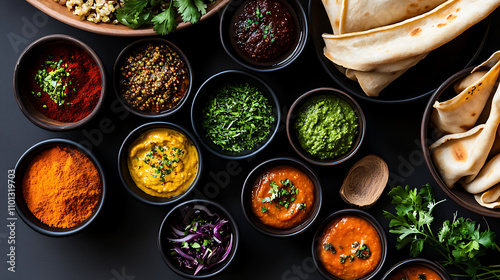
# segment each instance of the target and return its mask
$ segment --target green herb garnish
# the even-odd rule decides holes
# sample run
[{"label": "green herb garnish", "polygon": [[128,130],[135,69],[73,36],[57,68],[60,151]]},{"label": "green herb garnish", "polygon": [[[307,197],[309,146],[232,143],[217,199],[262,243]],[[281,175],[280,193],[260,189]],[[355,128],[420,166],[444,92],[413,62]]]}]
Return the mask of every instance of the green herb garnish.
[{"label": "green herb garnish", "polygon": [[[274,202],[277,208],[281,209],[280,205],[286,208],[286,209],[290,208],[291,204],[296,201],[296,197],[298,193],[298,190],[289,179],[285,179],[280,181],[282,186],[279,186],[275,181],[271,181],[270,184],[269,196],[261,200],[262,203],[270,203]],[[305,203],[300,203],[298,209],[300,210],[305,209]]]},{"label": "green herb garnish", "polygon": [[416,257],[422,252],[425,244],[435,249],[444,258],[443,265],[452,265],[466,273],[466,275],[451,275],[459,277],[470,277],[474,279],[491,279],[500,277],[500,265],[485,266],[481,264],[480,257],[488,254],[489,258],[495,258],[487,249],[495,249],[500,252],[500,248],[495,242],[495,233],[488,229],[481,232],[479,225],[474,221],[455,215],[453,221],[445,220],[435,235],[431,228],[431,224],[434,220],[432,213],[436,205],[442,201],[436,203],[431,186],[427,184],[418,189],[410,190],[408,186],[404,188],[400,186],[394,188],[388,193],[396,207],[396,215],[384,210],[384,216],[390,220],[389,226],[391,233],[399,234],[396,245],[397,249],[401,249],[409,245],[411,257]]},{"label": "green herb garnish", "polygon": [[266,207],[262,206],[261,209],[262,213],[264,213],[268,211],[268,209]]},{"label": "green herb garnish", "polygon": [[367,259],[371,256],[371,252],[369,248],[366,244],[363,244],[362,246],[355,251],[355,257],[363,259]]},{"label": "green herb garnish", "polygon": [[[155,142],[150,142],[151,148],[149,152],[145,154],[145,159],[142,161],[154,169],[154,174],[150,174],[154,179],[160,177],[160,181],[164,183],[166,181],[164,177],[174,171],[178,164],[181,160],[180,157],[184,154],[183,150],[176,147],[168,148],[170,147],[158,146]],[[138,160],[138,158],[135,159]]]},{"label": "green herb garnish", "polygon": [[331,251],[332,254],[336,254],[336,251],[334,247],[331,243],[327,243],[323,245],[323,249],[326,251]]},{"label": "green herb garnish", "polygon": [[178,24],[176,19],[177,15],[181,16],[183,22],[197,23],[200,20],[201,16],[206,14],[207,10],[207,3],[214,1],[212,0],[174,0],[170,1],[160,0],[125,0],[122,7],[117,9],[115,14],[119,22],[134,29],[152,25],[154,30],[161,35],[166,35],[176,30]]},{"label": "green herb garnish", "polygon": [[216,145],[223,150],[237,152],[251,149],[267,137],[271,131],[271,126],[275,121],[272,110],[273,109],[267,98],[263,96],[259,89],[246,83],[244,84],[226,84],[217,90],[206,106],[202,111],[203,116],[202,125],[206,132],[207,137]]},{"label": "green herb garnish", "polygon": [[[41,68],[37,72],[35,76],[35,82],[41,87],[43,92],[49,95],[50,99],[60,107],[65,104],[65,98],[67,97],[66,90],[70,82],[70,73],[68,68],[67,70],[67,64],[61,66],[62,62],[62,58],[58,61],[53,61],[49,60],[45,61]],[[41,97],[42,93],[37,91],[36,95],[32,90],[32,93],[37,97]]]}]

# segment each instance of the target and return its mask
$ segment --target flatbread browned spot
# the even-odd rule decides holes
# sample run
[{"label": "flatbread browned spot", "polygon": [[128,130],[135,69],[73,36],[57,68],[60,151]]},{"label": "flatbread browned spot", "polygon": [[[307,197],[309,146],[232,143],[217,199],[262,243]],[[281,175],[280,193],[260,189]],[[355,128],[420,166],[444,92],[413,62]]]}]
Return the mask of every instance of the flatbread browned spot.
[{"label": "flatbread browned spot", "polygon": [[410,33],[411,36],[415,36],[419,34],[422,30],[420,27],[416,27],[418,28],[413,29]]},{"label": "flatbread browned spot", "polygon": [[467,152],[463,144],[459,142],[452,146],[453,151],[453,155],[456,161],[464,161],[464,163],[467,159]]}]

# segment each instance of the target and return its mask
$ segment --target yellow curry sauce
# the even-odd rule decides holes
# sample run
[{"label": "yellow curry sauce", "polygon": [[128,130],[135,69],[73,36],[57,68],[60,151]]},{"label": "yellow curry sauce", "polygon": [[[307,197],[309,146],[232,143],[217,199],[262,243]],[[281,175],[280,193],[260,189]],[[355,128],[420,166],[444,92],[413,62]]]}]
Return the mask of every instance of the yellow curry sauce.
[{"label": "yellow curry sauce", "polygon": [[346,215],[334,219],[324,230],[317,248],[320,261],[326,270],[333,275],[342,279],[357,279],[365,276],[372,272],[377,266],[381,259],[382,250],[380,238],[375,228],[369,222],[362,218],[350,215]]},{"label": "yellow curry sauce", "polygon": [[278,166],[270,169],[265,172],[257,179],[252,190],[252,211],[257,218],[264,224],[276,228],[291,228],[298,225],[308,218],[314,207],[314,185],[310,178],[300,170],[291,166]]},{"label": "yellow curry sauce", "polygon": [[136,185],[147,194],[158,197],[170,197],[178,195],[187,189],[195,178],[198,171],[199,161],[198,151],[192,142],[183,134],[175,130],[166,128],[158,128],[147,131],[134,141],[129,149],[128,158],[128,168],[131,176]]}]

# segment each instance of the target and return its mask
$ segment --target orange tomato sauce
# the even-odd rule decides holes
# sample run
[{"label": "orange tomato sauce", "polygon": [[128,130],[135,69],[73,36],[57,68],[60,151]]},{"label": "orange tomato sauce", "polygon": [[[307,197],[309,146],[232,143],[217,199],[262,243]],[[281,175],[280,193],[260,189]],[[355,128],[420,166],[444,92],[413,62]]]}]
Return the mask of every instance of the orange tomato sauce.
[{"label": "orange tomato sauce", "polygon": [[425,280],[442,280],[442,278],[433,270],[423,265],[413,265],[408,265],[401,268],[393,272],[387,280],[399,280],[403,279],[412,280],[420,280],[419,275],[425,275]]},{"label": "orange tomato sauce", "polygon": [[[369,222],[362,218],[351,215],[345,215],[334,219],[324,230],[317,248],[320,261],[326,270],[333,275],[342,279],[357,279],[365,276],[372,272],[377,266],[381,259],[382,251],[381,240],[376,230]],[[360,258],[356,256],[356,250],[360,250],[365,256]],[[368,247],[369,253],[363,249],[363,244]],[[332,245],[334,250],[326,248],[331,248]]]},{"label": "orange tomato sauce", "polygon": [[[311,179],[303,172],[295,167],[283,165],[271,168],[263,173],[256,181],[252,190],[252,196],[251,205],[253,214],[264,224],[276,228],[281,228],[285,229],[295,227],[307,219],[314,207],[314,185]],[[287,179],[293,184],[293,188],[288,185],[283,184]],[[281,193],[281,197],[276,197],[277,193],[273,200],[269,201],[276,192]],[[287,196],[282,189],[289,193]]]}]

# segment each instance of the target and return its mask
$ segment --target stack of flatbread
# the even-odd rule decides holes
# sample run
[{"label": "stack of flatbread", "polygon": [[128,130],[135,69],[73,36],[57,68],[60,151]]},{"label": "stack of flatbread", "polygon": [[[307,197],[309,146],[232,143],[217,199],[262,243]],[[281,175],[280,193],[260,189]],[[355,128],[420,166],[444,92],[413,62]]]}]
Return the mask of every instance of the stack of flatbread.
[{"label": "stack of flatbread", "polygon": [[477,202],[484,207],[493,208],[500,208],[500,88],[498,87],[500,71],[500,51],[493,54],[488,60],[477,67],[467,76],[455,84],[454,88],[457,95],[450,99],[443,102],[436,101],[431,116],[431,124],[442,137],[432,144],[429,148],[432,154],[432,158],[443,181],[450,188],[454,187],[455,183],[459,184],[468,192],[474,195]]},{"label": "stack of flatbread", "polygon": [[443,45],[457,37],[466,30],[486,17],[500,5],[500,0],[326,0],[322,0],[332,26],[333,34],[322,34],[325,43],[324,55],[336,65],[347,77],[358,82],[365,93],[369,96],[378,96],[383,89],[426,56],[429,52]]}]

